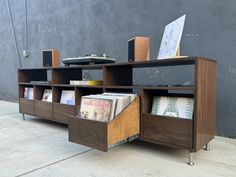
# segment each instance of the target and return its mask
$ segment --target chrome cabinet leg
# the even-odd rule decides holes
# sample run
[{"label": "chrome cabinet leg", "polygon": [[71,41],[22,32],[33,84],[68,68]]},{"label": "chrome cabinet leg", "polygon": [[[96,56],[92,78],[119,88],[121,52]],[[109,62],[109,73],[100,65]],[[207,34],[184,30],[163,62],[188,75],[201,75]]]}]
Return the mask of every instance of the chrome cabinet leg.
[{"label": "chrome cabinet leg", "polygon": [[210,151],[210,144],[209,143],[205,145],[204,150],[209,151]]},{"label": "chrome cabinet leg", "polygon": [[22,114],[22,117],[24,121],[25,119],[25,114]]},{"label": "chrome cabinet leg", "polygon": [[193,166],[194,164],[194,160],[193,162],[194,158],[194,153],[193,152],[189,152],[189,160],[188,165]]}]

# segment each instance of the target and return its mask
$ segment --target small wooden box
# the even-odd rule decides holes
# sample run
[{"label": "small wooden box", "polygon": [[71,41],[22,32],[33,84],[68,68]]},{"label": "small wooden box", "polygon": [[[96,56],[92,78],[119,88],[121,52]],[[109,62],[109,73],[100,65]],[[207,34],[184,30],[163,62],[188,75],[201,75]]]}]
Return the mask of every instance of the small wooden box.
[{"label": "small wooden box", "polygon": [[134,38],[129,40],[128,43],[128,60],[129,62],[140,61],[146,61],[150,60],[150,39],[147,37],[136,37]]},{"label": "small wooden box", "polygon": [[44,50],[42,51],[43,65],[45,67],[56,67],[60,66],[60,53],[59,51],[54,49],[49,49],[51,50]]}]

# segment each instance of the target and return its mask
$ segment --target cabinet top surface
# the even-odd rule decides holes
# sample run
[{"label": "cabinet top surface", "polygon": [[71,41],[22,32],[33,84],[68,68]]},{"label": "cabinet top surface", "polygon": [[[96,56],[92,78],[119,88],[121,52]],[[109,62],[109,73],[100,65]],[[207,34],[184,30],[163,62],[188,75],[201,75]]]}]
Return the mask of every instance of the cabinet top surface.
[{"label": "cabinet top surface", "polygon": [[41,70],[48,70],[55,69],[53,70],[68,69],[101,69],[105,66],[106,67],[131,67],[135,68],[150,67],[166,66],[185,65],[194,65],[197,60],[202,60],[210,62],[217,62],[214,60],[196,56],[192,56],[194,57],[182,57],[166,59],[158,60],[157,59],[153,60],[146,61],[130,62],[124,62],[108,64],[102,64],[84,65],[75,65],[69,66],[51,67],[47,67],[29,68],[19,68],[19,70],[36,70],[34,69]]}]

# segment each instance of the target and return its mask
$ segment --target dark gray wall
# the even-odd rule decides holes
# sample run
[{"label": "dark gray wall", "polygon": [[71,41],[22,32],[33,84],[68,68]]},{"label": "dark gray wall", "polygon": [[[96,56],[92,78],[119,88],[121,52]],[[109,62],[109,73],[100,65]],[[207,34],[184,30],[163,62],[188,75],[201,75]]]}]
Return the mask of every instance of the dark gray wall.
[{"label": "dark gray wall", "polygon": [[[38,67],[42,65],[41,56],[41,49],[56,48],[60,50],[62,59],[64,57],[83,55],[89,53],[99,53],[106,52],[117,58],[119,62],[127,60],[127,40],[136,35],[150,36],[151,40],[151,58],[156,58],[161,39],[165,25],[185,13],[187,15],[185,28],[181,46],[181,53],[185,55],[197,55],[212,58],[218,60],[217,73],[217,130],[218,134],[232,137],[236,137],[236,119],[234,110],[236,106],[236,97],[234,93],[236,89],[236,10],[236,0],[230,0],[151,0],[46,0],[28,1],[28,38],[30,57],[25,60],[22,56],[22,51],[24,47],[25,15],[24,4],[24,0],[9,0],[12,12],[13,22],[16,32],[17,43],[23,67]],[[7,100],[17,100],[17,73],[18,63],[17,56],[15,52],[14,43],[7,11],[6,1],[0,0],[0,94],[0,99]],[[185,72],[181,71],[178,77],[185,77]],[[141,80],[148,80],[141,76]]]}]

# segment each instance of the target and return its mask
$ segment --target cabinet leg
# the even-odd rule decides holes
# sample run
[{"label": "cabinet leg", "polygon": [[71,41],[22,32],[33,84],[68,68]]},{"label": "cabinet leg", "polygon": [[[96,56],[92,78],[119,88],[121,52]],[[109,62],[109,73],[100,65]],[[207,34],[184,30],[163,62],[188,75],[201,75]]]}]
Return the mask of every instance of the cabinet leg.
[{"label": "cabinet leg", "polygon": [[193,152],[189,152],[189,160],[188,165],[193,166],[194,164],[193,157],[194,159],[194,153]]},{"label": "cabinet leg", "polygon": [[210,144],[209,143],[205,145],[204,150],[209,151],[210,151]]},{"label": "cabinet leg", "polygon": [[25,114],[22,114],[22,117],[24,121],[25,119]]}]

